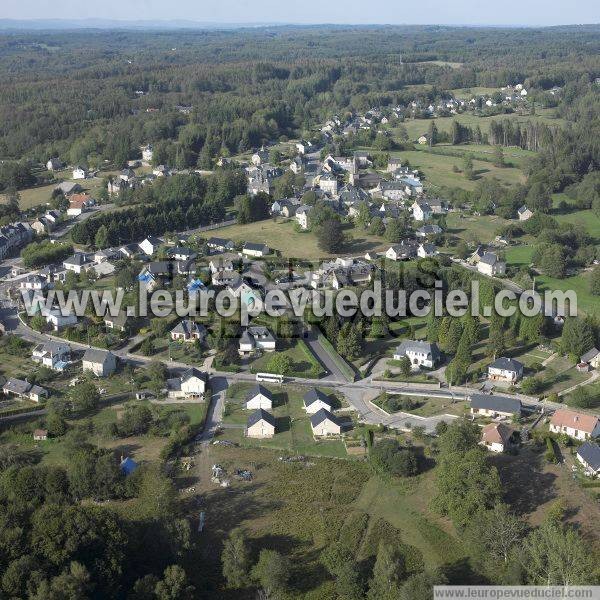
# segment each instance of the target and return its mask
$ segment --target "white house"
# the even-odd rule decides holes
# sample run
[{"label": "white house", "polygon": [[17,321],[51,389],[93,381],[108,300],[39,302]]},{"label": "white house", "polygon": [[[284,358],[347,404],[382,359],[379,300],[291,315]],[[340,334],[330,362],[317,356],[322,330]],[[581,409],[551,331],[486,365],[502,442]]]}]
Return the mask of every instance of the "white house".
[{"label": "white house", "polygon": [[477,270],[481,273],[489,276],[504,275],[506,271],[506,263],[500,260],[496,254],[491,252],[485,252],[481,257],[477,263]]},{"label": "white house", "polygon": [[311,388],[303,397],[303,407],[307,414],[314,414],[323,409],[330,412],[332,411],[332,405],[327,395],[315,388]]},{"label": "white house", "polygon": [[80,166],[76,166],[73,170],[72,174],[72,178],[75,180],[82,179],[86,179],[88,175],[88,173],[86,169]]},{"label": "white house", "polygon": [[217,238],[214,237],[207,240],[207,246],[211,251],[218,252],[223,252],[232,250],[236,247],[232,240]]},{"label": "white house", "polygon": [[192,398],[200,398],[204,396],[208,386],[208,378],[207,374],[193,367],[191,367],[182,373],[181,377],[172,378],[167,380],[167,389],[169,398],[179,398],[183,397]]},{"label": "white house", "polygon": [[255,257],[264,257],[270,253],[269,247],[265,244],[246,242],[241,250],[244,255]]},{"label": "white house", "polygon": [[323,174],[319,179],[319,188],[325,192],[331,194],[332,196],[336,196],[338,191],[338,180],[334,175],[330,174]]},{"label": "white house", "polygon": [[149,164],[152,162],[153,158],[153,149],[152,145],[147,145],[143,147],[142,148],[142,159],[145,163]]},{"label": "white house", "polygon": [[88,348],[85,352],[82,359],[82,367],[83,371],[90,371],[99,377],[106,377],[111,375],[116,370],[117,362],[116,357],[112,352],[93,348]]},{"label": "white house", "polygon": [[242,356],[247,356],[258,350],[269,352],[276,350],[276,339],[266,326],[250,326],[245,329],[240,338],[239,343],[239,354]]},{"label": "white house", "polygon": [[598,368],[600,365],[600,351],[594,347],[589,350],[580,357],[580,362],[588,364],[591,368]]},{"label": "white house", "polygon": [[322,408],[315,413],[310,418],[312,432],[314,437],[325,437],[331,435],[339,435],[341,432],[341,423],[329,410]]},{"label": "white house", "polygon": [[71,359],[71,352],[69,346],[56,342],[46,342],[35,346],[32,352],[32,360],[42,365],[55,371],[63,371],[67,366]]},{"label": "white house", "polygon": [[433,368],[441,359],[441,354],[436,343],[422,341],[404,340],[394,351],[393,360],[399,360],[406,356],[410,361],[412,368],[420,367]]},{"label": "white house", "polygon": [[428,243],[423,243],[419,245],[417,252],[417,256],[421,258],[425,258],[435,256],[438,252],[434,244]]},{"label": "white house", "polygon": [[47,161],[46,166],[47,170],[52,171],[54,171],[62,169],[63,165],[61,161],[57,158],[52,158]]},{"label": "white house", "polygon": [[63,267],[68,271],[72,271],[78,274],[90,268],[93,264],[91,258],[87,255],[83,253],[75,253],[74,255],[68,258],[63,261]]},{"label": "white house", "polygon": [[139,247],[145,255],[152,256],[163,243],[160,239],[153,236],[149,236],[139,244]]},{"label": "white house", "polygon": [[429,220],[432,216],[433,212],[431,208],[427,202],[420,201],[415,201],[411,207],[413,214],[413,218],[418,221],[424,221]]},{"label": "white house", "polygon": [[300,205],[296,210],[295,217],[301,228],[304,230],[308,229],[309,225],[309,214],[311,210],[311,206],[305,205]]},{"label": "white house", "polygon": [[501,453],[508,449],[514,445],[514,437],[515,431],[510,427],[502,423],[491,423],[483,427],[480,444],[490,451],[498,453]]},{"label": "white house", "polygon": [[523,375],[523,364],[518,361],[517,360],[505,357],[499,357],[488,366],[488,379],[491,381],[498,381],[510,383],[514,383],[521,379]]},{"label": "white house", "polygon": [[583,466],[586,474],[592,477],[596,477],[600,475],[600,446],[593,442],[588,441],[580,446],[577,451],[577,459]]},{"label": "white house", "polygon": [[478,415],[495,418],[509,418],[515,416],[520,416],[522,408],[521,401],[517,398],[487,394],[472,394],[470,397],[470,411],[472,415]]},{"label": "white house", "polygon": [[526,221],[532,217],[533,216],[533,212],[524,205],[517,210],[518,217],[520,221]]},{"label": "white house", "polygon": [[414,242],[410,240],[403,240],[401,243],[393,245],[386,251],[385,256],[387,259],[396,261],[403,260],[408,260],[417,256],[418,252],[418,245]]},{"label": "white house", "polygon": [[22,398],[28,399],[35,402],[39,402],[42,398],[46,398],[49,394],[45,388],[32,384],[26,380],[22,380],[14,378],[9,378],[5,383],[2,389],[4,394],[8,396],[13,395]]},{"label": "white house", "polygon": [[271,438],[275,433],[276,426],[275,418],[271,414],[264,410],[259,408],[253,413],[249,417],[247,421],[246,436],[252,438]]},{"label": "white house", "polygon": [[45,315],[47,324],[51,325],[54,331],[58,331],[65,327],[72,326],[77,324],[77,316],[74,314],[69,314],[63,315],[60,310],[56,309],[50,311]]},{"label": "white house", "polygon": [[600,434],[600,421],[597,416],[580,413],[566,409],[560,409],[555,412],[550,421],[549,428],[551,432],[558,433],[564,433],[571,437],[582,441],[597,438]]},{"label": "white house", "polygon": [[246,398],[245,404],[245,408],[251,410],[263,409],[264,410],[271,410],[273,406],[273,397],[270,391],[261,385],[256,385],[249,393]]}]

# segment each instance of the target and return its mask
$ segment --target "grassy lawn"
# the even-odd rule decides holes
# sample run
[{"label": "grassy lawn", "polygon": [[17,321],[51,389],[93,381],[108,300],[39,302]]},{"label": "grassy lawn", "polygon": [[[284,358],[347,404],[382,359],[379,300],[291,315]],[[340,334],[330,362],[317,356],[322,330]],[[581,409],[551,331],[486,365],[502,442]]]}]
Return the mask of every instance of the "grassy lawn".
[{"label": "grassy lawn", "polygon": [[[267,243],[269,247],[280,252],[282,256],[303,259],[313,259],[324,258],[332,255],[325,252],[318,247],[316,236],[310,231],[301,232],[297,231],[293,220],[285,221],[280,219],[276,221],[271,219],[243,225],[235,225],[212,231],[210,235],[231,239],[238,244],[246,241],[260,243]],[[386,244],[382,238],[370,235],[347,224],[344,230],[350,241],[344,249],[344,254],[349,253],[365,254],[367,251],[382,250],[386,248]]]},{"label": "grassy lawn", "polygon": [[284,354],[290,357],[292,364],[292,374],[295,376],[304,376],[317,378],[323,376],[325,372],[322,366],[317,359],[313,356],[303,340],[299,339],[294,339],[287,341],[280,340],[280,346],[276,353],[265,353],[250,363],[250,367],[253,372],[270,372],[269,368],[269,364],[275,354],[279,355]]},{"label": "grassy lawn", "polygon": [[373,477],[365,484],[355,505],[373,517],[382,518],[400,530],[403,542],[415,547],[420,551],[427,566],[434,567],[449,563],[464,557],[465,553],[457,539],[453,536],[450,525],[431,513],[428,508],[429,502],[434,492],[434,476],[432,470],[415,478],[383,483],[378,477]]},{"label": "grassy lawn", "polygon": [[508,223],[509,221],[498,216],[494,215],[477,216],[465,215],[458,212],[451,212],[446,215],[446,220],[449,233],[467,241],[477,240],[484,243],[489,243],[495,238],[497,230]]},{"label": "grassy lawn", "polygon": [[566,356],[558,356],[549,362],[542,373],[545,384],[544,394],[557,393],[589,379],[592,374],[579,372]]},{"label": "grassy lawn", "polygon": [[[244,436],[244,428],[251,411],[244,409],[244,400],[253,384],[236,384],[229,388],[227,395],[227,405],[224,425],[240,426],[232,428],[224,428],[219,437],[237,442],[244,447],[261,447],[282,450],[299,454],[318,456],[343,457],[347,456],[344,444],[340,439],[314,441],[310,424],[310,418],[303,409],[303,397],[308,389],[291,386],[264,386],[273,393],[274,399],[272,413],[276,420],[276,435],[270,439],[252,439]],[[321,390],[331,396],[329,389]]]},{"label": "grassy lawn", "polygon": [[581,227],[596,239],[597,243],[600,239],[600,217],[595,212],[590,209],[586,210],[577,210],[564,214],[555,214],[553,215],[559,223],[571,223]]},{"label": "grassy lawn", "polygon": [[[479,144],[463,144],[459,145],[443,144],[439,144],[434,147],[435,153],[446,152],[450,155],[458,153],[463,156],[469,154],[475,159],[485,161],[492,160],[495,150],[494,146]],[[526,150],[516,147],[507,147],[503,148],[504,160],[507,166],[513,166],[518,168],[522,168],[527,160],[535,156],[535,152]],[[426,148],[423,148],[424,151],[430,151]]]}]

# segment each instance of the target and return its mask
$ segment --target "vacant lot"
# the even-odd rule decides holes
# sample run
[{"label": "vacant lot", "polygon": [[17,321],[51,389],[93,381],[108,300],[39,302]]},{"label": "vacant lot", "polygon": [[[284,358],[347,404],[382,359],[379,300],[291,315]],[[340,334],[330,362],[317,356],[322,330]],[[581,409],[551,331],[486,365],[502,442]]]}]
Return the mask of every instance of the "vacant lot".
[{"label": "vacant lot", "polygon": [[415,151],[397,152],[393,153],[409,163],[413,168],[417,168],[425,174],[425,186],[431,188],[440,187],[460,187],[464,189],[471,190],[475,188],[478,179],[493,177],[506,184],[513,184],[525,182],[525,176],[520,169],[508,167],[498,168],[491,163],[478,160],[473,161],[476,180],[469,180],[460,172],[456,172],[456,168],[462,170],[463,162],[462,158],[432,153],[425,150]]},{"label": "vacant lot", "polygon": [[467,215],[457,212],[447,213],[446,220],[448,232],[468,242],[479,241],[477,242],[488,243],[494,240],[498,230],[510,222],[501,217],[494,215],[475,216]]},{"label": "vacant lot", "polygon": [[[261,221],[244,225],[236,225],[215,230],[210,235],[231,239],[237,243],[251,242],[265,243],[272,249],[279,251],[283,257],[306,259],[317,259],[332,256],[318,247],[316,236],[311,232],[306,231],[302,232],[298,231],[293,220],[286,221],[278,219]],[[386,245],[383,239],[366,233],[349,225],[344,228],[349,241],[342,254],[364,254],[369,251],[381,250],[385,249]]]}]

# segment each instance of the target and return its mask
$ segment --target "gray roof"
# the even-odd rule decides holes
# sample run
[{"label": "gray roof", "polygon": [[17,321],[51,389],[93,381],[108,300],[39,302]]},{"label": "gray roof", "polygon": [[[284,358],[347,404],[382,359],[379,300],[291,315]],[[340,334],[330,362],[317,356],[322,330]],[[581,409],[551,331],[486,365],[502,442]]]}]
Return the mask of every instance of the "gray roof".
[{"label": "gray roof", "polygon": [[193,377],[197,377],[205,382],[209,381],[208,380],[207,374],[194,367],[191,367],[182,373],[181,377],[181,381],[186,381]]},{"label": "gray roof", "polygon": [[581,356],[581,362],[588,362],[594,359],[600,352],[597,348],[593,347],[593,348],[589,350]]},{"label": "gray roof", "polygon": [[317,427],[321,423],[326,420],[329,420],[336,424],[336,425],[341,426],[341,423],[338,418],[329,411],[325,409],[321,408],[321,409],[311,416],[311,423],[313,427]]},{"label": "gray roof", "polygon": [[592,469],[596,470],[600,470],[600,446],[593,442],[588,441],[581,445],[578,450],[577,453]]},{"label": "gray roof", "polygon": [[243,247],[244,250],[259,251],[263,251],[264,253],[268,253],[269,249],[267,245],[265,244],[246,242]]},{"label": "gray roof", "polygon": [[501,396],[481,394],[472,394],[470,398],[471,402],[471,408],[483,409],[506,413],[510,413],[517,414],[521,412],[521,401],[518,399],[505,396]]},{"label": "gray roof", "polygon": [[235,244],[230,240],[225,239],[221,238],[213,237],[207,240],[207,245],[211,246],[224,247],[231,247]]},{"label": "gray roof", "polygon": [[248,417],[247,423],[247,427],[250,427],[262,420],[266,421],[266,422],[275,427],[275,419],[273,415],[262,409],[258,409]]},{"label": "gray roof", "polygon": [[82,253],[75,253],[74,255],[64,260],[62,264],[70,264],[74,265],[81,266],[89,262],[87,255]]},{"label": "gray roof", "polygon": [[333,405],[327,395],[315,388],[311,388],[303,397],[304,406],[306,407],[310,406],[319,400],[326,404],[330,407]]},{"label": "gray roof", "polygon": [[418,340],[417,341],[411,340],[404,340],[395,350],[395,354],[405,354],[408,352],[416,352],[420,353],[431,354],[432,359],[435,360],[441,356],[440,350],[435,342],[430,342]]},{"label": "gray roof", "polygon": [[188,335],[194,333],[205,334],[206,330],[205,326],[197,323],[188,319],[184,319],[175,326],[171,331],[171,333],[178,333]]},{"label": "gray roof", "polygon": [[104,350],[92,348],[88,348],[85,352],[82,360],[99,364],[104,364],[109,357],[113,353]]},{"label": "gray roof", "polygon": [[255,385],[246,396],[246,402],[252,399],[258,395],[261,394],[266,397],[272,401],[273,397],[272,393],[262,385]]},{"label": "gray roof", "polygon": [[516,372],[520,372],[523,368],[523,364],[516,360],[511,358],[504,357],[500,357],[490,364],[488,368],[492,368],[509,371]]},{"label": "gray roof", "polygon": [[480,262],[491,265],[492,266],[496,264],[499,260],[498,256],[494,253],[489,252],[485,252],[480,258]]},{"label": "gray roof", "polygon": [[3,390],[11,392],[17,394],[24,394],[28,393],[32,386],[32,384],[24,380],[14,378],[10,378],[4,383]]}]

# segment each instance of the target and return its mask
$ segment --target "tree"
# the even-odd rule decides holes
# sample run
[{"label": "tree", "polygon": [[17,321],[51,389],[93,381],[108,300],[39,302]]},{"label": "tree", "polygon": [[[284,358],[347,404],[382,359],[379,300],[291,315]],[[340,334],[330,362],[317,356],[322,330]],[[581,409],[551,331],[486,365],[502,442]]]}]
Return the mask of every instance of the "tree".
[{"label": "tree", "polygon": [[565,321],[560,342],[561,349],[563,353],[571,355],[577,360],[587,351],[594,347],[595,341],[594,331],[592,325],[589,320],[579,317],[568,317]]},{"label": "tree", "polygon": [[518,517],[512,513],[507,505],[503,503],[498,503],[490,510],[480,512],[467,527],[466,534],[466,539],[471,549],[471,555],[481,563],[483,569],[494,580],[499,581],[498,573],[507,567],[513,555],[515,549],[519,548],[525,535],[527,528],[526,524]]},{"label": "tree", "polygon": [[429,147],[431,147],[438,143],[438,130],[434,119],[430,123],[427,137],[428,141]]},{"label": "tree", "polygon": [[549,212],[552,203],[550,191],[547,184],[542,182],[535,182],[530,188],[527,194],[526,201],[528,208],[534,212],[538,212],[545,213]]},{"label": "tree", "polygon": [[163,579],[158,582],[155,587],[156,600],[193,600],[195,596],[194,591],[194,587],[188,583],[186,574],[183,568],[178,565],[171,565],[166,568],[163,575]]},{"label": "tree", "polygon": [[317,241],[320,249],[329,253],[336,253],[341,251],[345,243],[345,236],[339,220],[331,219],[322,223],[317,230]]},{"label": "tree", "polygon": [[403,238],[405,234],[406,230],[404,223],[401,219],[396,218],[388,221],[386,227],[384,236],[386,240],[391,243],[399,243]]},{"label": "tree", "polygon": [[411,363],[409,358],[405,356],[404,356],[400,358],[399,363],[400,373],[402,377],[407,378],[410,376],[411,372]]},{"label": "tree", "polygon": [[221,558],[223,574],[227,582],[228,587],[235,588],[245,587],[248,583],[250,564],[250,555],[245,534],[240,528],[235,528],[230,533],[224,544]]},{"label": "tree", "polygon": [[590,279],[590,292],[594,295],[600,295],[600,265],[593,268]]},{"label": "tree", "polygon": [[336,350],[344,358],[351,360],[357,357],[360,353],[362,342],[360,335],[356,327],[353,327],[351,323],[347,322],[342,327],[337,337]]},{"label": "tree", "polygon": [[436,585],[444,585],[448,583],[447,578],[443,574],[436,571],[433,572],[425,571],[411,576],[407,579],[400,589],[399,600],[430,600],[433,596],[433,587]]},{"label": "tree", "polygon": [[293,364],[290,356],[282,353],[278,353],[273,355],[270,359],[268,363],[268,371],[274,373],[284,375],[288,374],[292,370]]},{"label": "tree", "polygon": [[381,473],[404,477],[408,477],[416,475],[419,470],[418,462],[414,453],[410,448],[403,448],[394,440],[384,439],[377,443],[370,451],[369,458],[375,470]]},{"label": "tree", "polygon": [[105,225],[101,225],[98,229],[95,236],[95,244],[96,248],[102,249],[109,246],[108,233],[108,229]]},{"label": "tree", "polygon": [[505,166],[503,149],[500,145],[496,145],[494,148],[494,154],[493,152],[494,161],[494,165],[499,168],[503,168]]},{"label": "tree", "polygon": [[85,382],[85,381],[75,385],[69,392],[69,397],[75,410],[79,412],[88,412],[96,409],[99,403],[100,395],[96,386],[91,382]]},{"label": "tree", "polygon": [[566,258],[564,248],[558,244],[550,244],[544,248],[539,264],[544,273],[555,278],[563,278],[566,272]]},{"label": "tree", "polygon": [[137,506],[137,512],[141,518],[167,518],[172,516],[177,513],[176,509],[177,495],[171,479],[164,475],[158,467],[153,466],[145,467],[142,472],[138,495]]},{"label": "tree", "polygon": [[252,576],[260,585],[265,591],[269,597],[273,595],[286,590],[291,573],[291,566],[288,559],[276,551],[264,549],[260,551],[258,562],[252,570]]},{"label": "tree", "polygon": [[364,586],[360,571],[352,560],[344,563],[337,572],[335,583],[335,588],[338,598],[346,600],[363,600],[364,596]]},{"label": "tree", "polygon": [[470,154],[466,154],[463,160],[463,172],[466,179],[471,180],[475,180],[475,175],[473,159]]},{"label": "tree", "polygon": [[39,332],[43,332],[46,327],[46,320],[41,314],[37,314],[32,317],[30,324],[31,328]]},{"label": "tree", "polygon": [[371,223],[369,229],[369,234],[377,236],[383,236],[386,230],[385,226],[381,217],[377,216],[371,220]]},{"label": "tree", "polygon": [[533,585],[546,585],[569,586],[590,584],[592,575],[596,569],[595,561],[589,552],[586,545],[576,530],[570,527],[564,527],[553,522],[545,522],[525,539],[522,564],[528,578],[528,582]]},{"label": "tree", "polygon": [[406,573],[404,562],[404,558],[397,547],[393,544],[380,541],[378,548],[376,559],[373,569],[373,576],[369,583],[368,600],[396,600],[399,594],[400,582],[405,577]]}]

